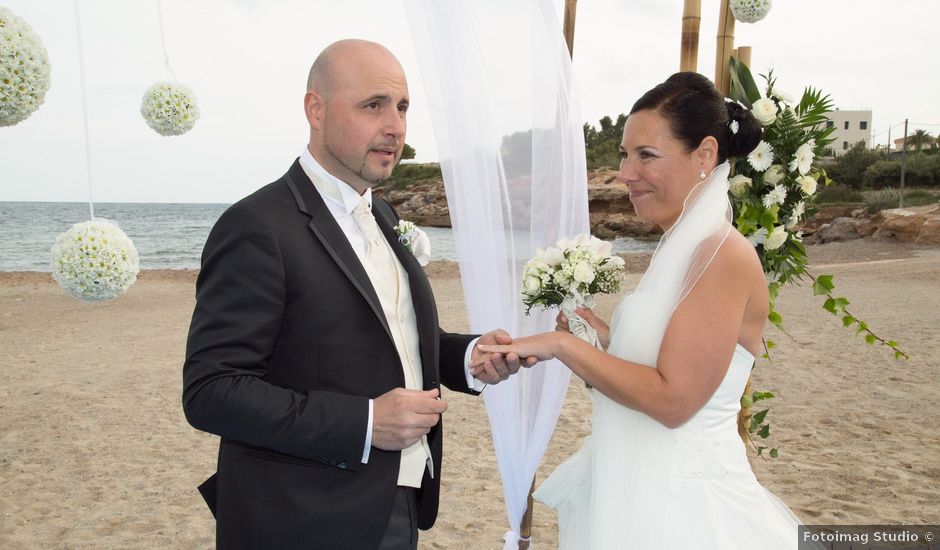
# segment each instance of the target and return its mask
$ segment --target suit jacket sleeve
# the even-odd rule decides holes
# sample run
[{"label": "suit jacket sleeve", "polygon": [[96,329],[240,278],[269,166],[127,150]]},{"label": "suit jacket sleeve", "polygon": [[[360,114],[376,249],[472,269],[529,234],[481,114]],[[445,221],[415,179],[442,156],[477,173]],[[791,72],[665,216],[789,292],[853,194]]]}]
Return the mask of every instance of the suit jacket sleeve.
[{"label": "suit jacket sleeve", "polygon": [[277,241],[266,218],[250,206],[238,203],[224,213],[211,232],[204,249],[201,269],[196,286],[196,303],[188,339],[183,374],[183,406],[187,419],[195,428],[249,444],[308,459],[336,458],[355,470],[359,467],[368,419],[368,398],[321,391],[302,392],[274,385],[266,381],[267,363],[276,345],[285,305],[285,273]]}]

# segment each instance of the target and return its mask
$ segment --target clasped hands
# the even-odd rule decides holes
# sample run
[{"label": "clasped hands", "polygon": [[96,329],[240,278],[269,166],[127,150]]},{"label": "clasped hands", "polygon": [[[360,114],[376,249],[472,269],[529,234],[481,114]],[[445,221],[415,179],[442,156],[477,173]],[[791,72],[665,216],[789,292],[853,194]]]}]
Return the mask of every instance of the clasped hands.
[{"label": "clasped hands", "polygon": [[[382,450],[402,450],[414,444],[439,422],[441,414],[447,410],[447,403],[440,399],[439,389],[423,391],[397,388],[380,396],[373,401],[373,422],[372,445]],[[488,384],[496,384],[506,379],[523,367],[531,367],[537,363],[537,357],[520,358],[519,354],[512,351],[504,352],[483,352],[481,346],[505,346],[513,343],[512,337],[501,328],[482,335],[471,353],[470,372],[477,379]]]}]

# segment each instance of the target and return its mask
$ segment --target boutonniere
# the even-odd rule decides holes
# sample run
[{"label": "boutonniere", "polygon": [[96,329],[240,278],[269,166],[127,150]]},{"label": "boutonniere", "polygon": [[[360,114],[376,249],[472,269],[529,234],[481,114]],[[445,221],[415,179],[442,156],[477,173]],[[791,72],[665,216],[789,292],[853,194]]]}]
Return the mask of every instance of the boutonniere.
[{"label": "boutonniere", "polygon": [[421,266],[426,266],[430,258],[430,241],[426,232],[419,228],[412,222],[404,220],[400,220],[394,228],[400,242],[407,250],[413,254]]}]

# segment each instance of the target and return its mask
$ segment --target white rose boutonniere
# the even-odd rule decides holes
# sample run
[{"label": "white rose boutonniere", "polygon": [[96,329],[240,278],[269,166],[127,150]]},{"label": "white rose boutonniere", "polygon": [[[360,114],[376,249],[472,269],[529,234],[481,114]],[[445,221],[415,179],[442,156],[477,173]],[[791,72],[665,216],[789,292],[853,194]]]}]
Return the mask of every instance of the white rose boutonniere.
[{"label": "white rose boutonniere", "polygon": [[394,229],[399,238],[399,242],[404,245],[407,250],[413,254],[421,266],[426,266],[430,259],[430,241],[426,232],[419,228],[412,222],[405,220],[400,220]]}]

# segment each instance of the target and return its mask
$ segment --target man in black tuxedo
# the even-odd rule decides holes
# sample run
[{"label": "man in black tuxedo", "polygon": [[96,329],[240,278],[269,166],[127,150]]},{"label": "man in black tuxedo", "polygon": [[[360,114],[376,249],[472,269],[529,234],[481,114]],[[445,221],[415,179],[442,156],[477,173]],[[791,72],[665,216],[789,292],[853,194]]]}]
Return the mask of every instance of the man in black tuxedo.
[{"label": "man in black tuxedo", "polygon": [[[503,380],[521,367],[518,356],[485,355],[476,350],[474,337],[441,331],[431,288],[416,259],[395,235],[396,214],[387,202],[372,198],[371,185],[388,178],[404,146],[408,100],[407,82],[400,64],[383,46],[365,41],[343,40],[324,49],[311,68],[304,107],[310,130],[309,144],[284,176],[230,207],[219,219],[205,244],[183,374],[183,405],[187,419],[195,428],[221,436],[217,473],[199,488],[216,516],[219,549],[356,549],[417,548],[417,529],[430,529],[437,516],[440,484],[442,444],[440,383],[455,391],[478,393],[485,384]],[[480,343],[511,343],[511,338],[499,329],[479,337]]]}]

